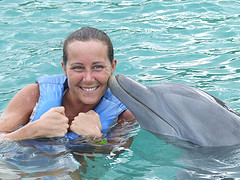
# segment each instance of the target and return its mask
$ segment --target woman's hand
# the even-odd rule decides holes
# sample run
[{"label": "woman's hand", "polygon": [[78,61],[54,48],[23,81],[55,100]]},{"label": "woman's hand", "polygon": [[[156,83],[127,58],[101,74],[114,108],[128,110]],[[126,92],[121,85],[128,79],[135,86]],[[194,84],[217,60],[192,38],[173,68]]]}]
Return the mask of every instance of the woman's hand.
[{"label": "woman's hand", "polygon": [[65,115],[65,108],[63,107],[54,107],[56,108],[51,108],[51,109],[41,116],[39,120],[33,122],[31,123],[35,123],[37,130],[37,137],[49,137],[47,138],[56,137],[62,137],[68,132],[69,124],[68,125],[69,120]]},{"label": "woman's hand", "polygon": [[79,113],[78,116],[75,117],[70,126],[70,130],[74,132],[79,135],[89,137],[95,137],[99,138],[102,137],[102,133],[101,132],[102,126],[100,120],[100,118],[98,114],[92,110],[91,110],[86,113]]}]

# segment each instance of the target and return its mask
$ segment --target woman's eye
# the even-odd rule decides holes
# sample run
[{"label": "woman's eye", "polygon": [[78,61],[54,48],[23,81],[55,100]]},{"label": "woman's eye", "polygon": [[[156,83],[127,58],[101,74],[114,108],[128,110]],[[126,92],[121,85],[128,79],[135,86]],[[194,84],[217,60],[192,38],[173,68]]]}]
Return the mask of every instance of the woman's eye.
[{"label": "woman's eye", "polygon": [[104,67],[101,65],[97,65],[92,68],[96,69],[102,69]]},{"label": "woman's eye", "polygon": [[76,66],[72,68],[75,70],[80,70],[85,69],[81,66]]}]

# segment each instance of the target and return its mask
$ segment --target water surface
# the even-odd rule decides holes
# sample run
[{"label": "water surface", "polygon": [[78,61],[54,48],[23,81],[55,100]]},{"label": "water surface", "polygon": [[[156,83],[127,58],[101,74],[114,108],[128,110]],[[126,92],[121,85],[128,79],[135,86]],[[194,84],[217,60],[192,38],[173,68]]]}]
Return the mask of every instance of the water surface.
[{"label": "water surface", "polygon": [[[112,39],[118,64],[115,74],[124,74],[146,85],[156,84],[165,81],[185,83],[202,89],[224,101],[232,108],[240,112],[239,85],[240,73],[240,2],[236,0],[139,0],[123,1],[117,0],[113,1],[107,0],[86,0],[82,1],[72,0],[53,1],[47,0],[0,0],[0,113],[4,110],[11,98],[22,88],[28,84],[33,83],[37,77],[44,75],[55,75],[63,73],[61,68],[62,42],[70,33],[83,26],[93,26],[106,32]],[[39,149],[35,147],[22,147],[19,143],[5,142],[0,142],[0,177],[9,179],[42,177],[43,179],[56,177],[60,179],[96,178],[101,179],[190,179],[194,178],[207,179],[235,178],[240,177],[239,154],[239,146],[216,149],[208,149],[192,146],[181,148],[165,142],[158,139],[151,134],[139,128],[134,134],[134,139],[132,145],[117,157],[99,154],[93,159],[86,157],[77,158],[62,145],[46,146],[52,151]]]}]

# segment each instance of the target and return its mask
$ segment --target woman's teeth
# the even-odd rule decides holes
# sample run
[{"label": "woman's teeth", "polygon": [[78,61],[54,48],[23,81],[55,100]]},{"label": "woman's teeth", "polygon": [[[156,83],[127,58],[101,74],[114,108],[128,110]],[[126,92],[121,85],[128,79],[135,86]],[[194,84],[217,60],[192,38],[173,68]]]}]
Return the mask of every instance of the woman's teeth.
[{"label": "woman's teeth", "polygon": [[83,90],[89,92],[97,89],[97,87],[89,88],[84,88],[82,87]]}]

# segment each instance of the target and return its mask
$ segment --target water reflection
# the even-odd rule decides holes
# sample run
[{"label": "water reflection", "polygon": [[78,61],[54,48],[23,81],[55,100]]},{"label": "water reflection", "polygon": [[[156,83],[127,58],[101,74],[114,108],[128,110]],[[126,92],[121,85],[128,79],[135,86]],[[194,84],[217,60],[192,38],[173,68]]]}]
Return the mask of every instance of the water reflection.
[{"label": "water reflection", "polygon": [[14,141],[0,140],[0,177],[8,179],[37,178],[43,178],[53,177],[63,179],[69,178],[74,179],[80,179],[83,177],[101,177],[111,168],[117,164],[113,163],[118,157],[120,153],[124,152],[131,145],[134,135],[138,132],[139,128],[137,123],[132,124],[130,123],[125,123],[119,131],[114,133],[114,137],[107,133],[108,139],[106,144],[96,144],[89,142],[85,139],[82,139],[74,141],[67,141],[63,139],[43,139],[22,141],[16,142]]},{"label": "water reflection", "polygon": [[[115,74],[124,74],[147,85],[155,84],[164,81],[184,83],[198,87],[223,100],[231,107],[240,112],[239,84],[240,78],[239,56],[240,52],[240,30],[239,25],[240,15],[239,10],[240,2],[236,0],[214,0],[210,1],[192,0],[140,0],[136,1],[104,0],[85,0],[81,1],[73,0],[56,1],[44,0],[1,0],[0,15],[1,36],[0,43],[0,98],[0,112],[2,112],[14,94],[27,84],[33,83],[36,78],[43,75],[51,75],[62,74],[61,65],[61,41],[71,32],[82,26],[93,26],[105,31],[110,35],[114,44],[118,66]],[[51,176],[66,179],[73,177],[90,177],[106,177],[106,179],[114,179],[114,177],[125,179],[136,178],[148,179],[152,178],[173,179],[177,171],[179,177],[189,177],[219,179],[226,177],[239,177],[239,147],[225,147],[209,154],[205,153],[201,154],[201,148],[189,149],[182,149],[166,143],[141,130],[134,138],[133,144],[117,157],[111,154],[93,153],[93,148],[79,148],[83,150],[74,150],[75,154],[65,146],[60,144],[46,145],[47,151],[43,150],[39,147],[23,146],[15,142],[0,142],[0,177],[5,178],[11,178]],[[70,164],[65,163],[67,158]],[[29,168],[26,164],[32,164]]]}]

